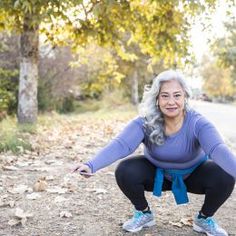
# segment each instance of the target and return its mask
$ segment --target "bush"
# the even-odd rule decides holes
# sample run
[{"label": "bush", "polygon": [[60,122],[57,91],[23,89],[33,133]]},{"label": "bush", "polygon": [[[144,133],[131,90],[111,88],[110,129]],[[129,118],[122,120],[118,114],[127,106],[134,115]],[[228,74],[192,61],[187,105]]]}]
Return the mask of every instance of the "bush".
[{"label": "bush", "polygon": [[18,80],[17,75],[18,77],[18,72],[17,70],[13,71],[1,68],[0,69],[0,110],[1,112],[5,111],[8,114],[12,114],[16,113],[17,107],[17,102],[18,84]]},{"label": "bush", "polygon": [[60,112],[58,113],[64,113],[62,114],[74,112],[75,111],[74,100],[75,100],[73,96],[68,96],[70,97],[65,97],[61,99],[59,99],[56,103],[56,111]]},{"label": "bush", "polygon": [[16,125],[16,121],[12,118],[7,118],[1,122],[0,125],[0,131],[1,129],[0,138],[0,152],[12,151],[14,153],[19,153],[25,150],[31,150],[32,148],[30,143],[28,139],[25,137],[24,133],[32,133],[36,131],[35,126],[31,125],[21,125],[17,127]]},{"label": "bush", "polygon": [[13,132],[14,133],[6,133],[0,137],[0,152],[11,151],[14,153],[18,153],[23,151],[24,150],[31,150],[31,147],[30,143],[20,137],[18,134]]}]

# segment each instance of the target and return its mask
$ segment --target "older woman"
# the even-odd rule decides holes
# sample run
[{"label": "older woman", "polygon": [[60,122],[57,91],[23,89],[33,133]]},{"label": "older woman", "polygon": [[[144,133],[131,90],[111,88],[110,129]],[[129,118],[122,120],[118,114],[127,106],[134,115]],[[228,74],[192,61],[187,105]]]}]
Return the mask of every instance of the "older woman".
[{"label": "older woman", "polygon": [[199,113],[188,107],[188,100],[190,93],[181,73],[173,70],[169,70],[161,73],[156,77],[151,88],[144,93],[143,100],[140,106],[140,116],[131,121],[120,134],[87,163],[77,165],[75,169],[79,171],[82,175],[87,176],[134,152],[141,143],[145,145],[144,155],[132,157],[124,160],[119,164],[116,170],[116,179],[119,187],[133,205],[135,209],[134,216],[123,224],[123,229],[132,232],[136,232],[140,230],[144,227],[148,227],[155,224],[155,220],[144,194],[145,191],[153,191],[153,195],[160,196],[162,191],[172,191],[177,204],[182,204],[188,202],[187,192],[198,194],[204,194],[205,198],[201,209],[194,218],[193,229],[198,232],[203,232],[210,236],[223,236],[227,235],[226,231],[219,226],[213,218],[215,213],[228,198],[232,192],[234,187],[236,175],[236,158],[230,151],[213,125]]}]

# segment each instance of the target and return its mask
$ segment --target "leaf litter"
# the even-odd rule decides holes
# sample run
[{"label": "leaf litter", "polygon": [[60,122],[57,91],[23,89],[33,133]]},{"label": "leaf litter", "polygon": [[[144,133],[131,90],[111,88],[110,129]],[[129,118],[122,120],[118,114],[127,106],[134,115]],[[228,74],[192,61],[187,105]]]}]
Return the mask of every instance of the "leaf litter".
[{"label": "leaf litter", "polygon": [[[39,126],[38,134],[31,134],[32,151],[24,151],[21,155],[16,156],[9,152],[1,154],[0,163],[0,216],[1,234],[6,235],[20,235],[71,236],[83,235],[92,236],[106,236],[130,235],[122,231],[120,225],[132,215],[133,208],[117,187],[114,175],[115,165],[102,170],[93,177],[86,179],[76,173],[71,175],[70,170],[77,162],[85,162],[120,131],[131,117],[113,117],[107,120],[88,117],[71,116],[60,119],[56,119],[52,127]],[[194,198],[194,204],[180,210],[175,204],[171,194],[163,194],[162,198],[153,198],[151,194],[147,193],[147,197],[155,213],[157,220],[157,226],[146,230],[140,235],[156,235],[167,236],[192,235],[192,214],[198,210],[202,199]],[[226,213],[233,208],[229,205],[224,212],[231,233],[236,233],[236,228]],[[137,152],[141,152],[142,146]],[[235,193],[232,197],[236,198]]]}]

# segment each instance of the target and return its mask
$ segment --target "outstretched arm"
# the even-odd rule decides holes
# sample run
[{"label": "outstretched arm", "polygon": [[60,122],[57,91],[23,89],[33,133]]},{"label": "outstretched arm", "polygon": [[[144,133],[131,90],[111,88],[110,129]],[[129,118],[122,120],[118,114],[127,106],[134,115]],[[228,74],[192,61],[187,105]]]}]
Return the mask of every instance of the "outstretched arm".
[{"label": "outstretched arm", "polygon": [[202,148],[207,155],[209,155],[212,160],[228,173],[234,177],[236,180],[236,156],[232,153],[224,142],[220,135],[216,129],[213,124],[212,124],[204,118],[200,118],[196,123],[195,128],[195,134]]},{"label": "outstretched arm", "polygon": [[86,163],[91,169],[93,173],[100,169],[105,167],[120,159],[129,155],[134,152],[143,140],[144,138],[144,134],[142,125],[143,123],[142,118],[136,118],[129,123],[120,134],[116,137],[96,155],[89,161]]}]

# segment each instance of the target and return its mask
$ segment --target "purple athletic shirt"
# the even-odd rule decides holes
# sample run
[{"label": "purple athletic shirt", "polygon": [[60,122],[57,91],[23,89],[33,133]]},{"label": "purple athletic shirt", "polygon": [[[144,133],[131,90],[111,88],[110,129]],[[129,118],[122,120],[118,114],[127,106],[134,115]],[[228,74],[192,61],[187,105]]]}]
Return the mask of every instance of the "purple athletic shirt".
[{"label": "purple athletic shirt", "polygon": [[90,160],[86,163],[91,169],[93,173],[100,169],[105,167],[120,159],[129,155],[135,151],[142,142],[144,145],[144,154],[147,159],[156,166],[165,169],[185,169],[191,167],[200,161],[204,155],[208,155],[214,162],[235,178],[236,178],[236,158],[226,145],[216,129],[210,122],[199,113],[192,109],[187,112],[182,126],[180,130],[174,134],[167,137],[163,145],[159,146],[152,144],[151,145],[147,143],[143,126],[144,122],[144,118],[138,117],[129,122],[122,132],[116,137]]}]

